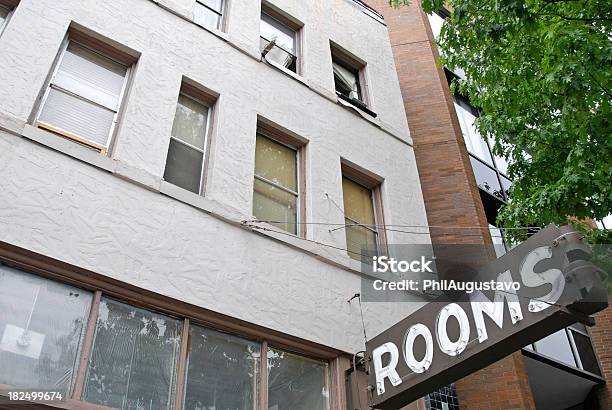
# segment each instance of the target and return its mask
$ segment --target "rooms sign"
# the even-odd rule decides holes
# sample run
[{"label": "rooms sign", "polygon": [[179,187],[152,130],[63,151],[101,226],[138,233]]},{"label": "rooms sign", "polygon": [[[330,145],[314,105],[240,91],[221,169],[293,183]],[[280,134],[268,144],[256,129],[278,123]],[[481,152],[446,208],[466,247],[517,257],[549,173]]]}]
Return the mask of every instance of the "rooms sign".
[{"label": "rooms sign", "polygon": [[520,290],[481,292],[457,295],[450,301],[430,303],[366,343],[366,357],[369,363],[370,406],[377,409],[397,409],[408,404],[438,388],[453,382],[494,362],[552,333],[578,321],[593,324],[589,315],[607,308],[607,291],[604,284],[605,274],[590,261],[591,255],[589,248],[582,242],[583,238],[570,227],[549,226],[503,256],[482,268],[478,274],[479,280],[514,281],[521,283]]}]

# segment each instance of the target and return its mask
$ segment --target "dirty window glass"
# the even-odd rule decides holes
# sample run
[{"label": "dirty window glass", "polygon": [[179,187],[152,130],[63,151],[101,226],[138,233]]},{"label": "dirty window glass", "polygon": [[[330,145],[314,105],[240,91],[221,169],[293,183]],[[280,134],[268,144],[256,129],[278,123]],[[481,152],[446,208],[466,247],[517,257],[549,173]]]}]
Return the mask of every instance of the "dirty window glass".
[{"label": "dirty window glass", "polygon": [[276,410],[329,410],[329,394],[328,367],[327,363],[313,360],[290,353],[275,349],[268,349],[268,408]]},{"label": "dirty window glass", "polygon": [[181,322],[175,319],[131,306],[109,299],[103,298],[100,305],[96,331],[84,390],[83,399],[88,402],[121,409],[171,409],[173,404],[177,364],[180,347],[180,336]]},{"label": "dirty window glass", "polygon": [[92,299],[92,294],[83,290],[38,277],[0,264],[0,384],[29,389],[61,391],[65,395],[70,393],[76,373],[76,368]]},{"label": "dirty window glass", "polygon": [[258,380],[260,357],[260,344],[234,336],[197,326],[191,324],[189,332],[189,349],[185,394],[184,409],[189,410],[212,409],[218,410],[253,409],[257,407]]}]

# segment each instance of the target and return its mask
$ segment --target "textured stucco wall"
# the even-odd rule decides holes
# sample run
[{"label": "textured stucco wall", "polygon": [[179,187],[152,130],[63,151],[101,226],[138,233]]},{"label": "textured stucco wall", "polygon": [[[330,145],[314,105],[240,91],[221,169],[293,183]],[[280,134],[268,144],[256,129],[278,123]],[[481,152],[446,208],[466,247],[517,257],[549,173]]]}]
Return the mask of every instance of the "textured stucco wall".
[{"label": "textured stucco wall", "polygon": [[[367,16],[348,0],[287,1],[272,2],[304,23],[304,77],[311,86],[334,92],[329,47],[330,38],[366,61],[373,105],[382,121],[397,132],[398,139],[299,82],[240,51],[222,39],[147,0],[83,1],[22,0],[0,41],[0,128],[11,129],[13,133],[0,132],[0,239],[169,296],[346,351],[363,349],[359,311],[345,301],[360,288],[360,275],[319,260],[298,249],[228,224],[188,205],[120,179],[104,171],[16,135],[30,116],[71,20],[141,53],[111,158],[154,178],[162,176],[181,77],[185,75],[220,94],[211,148],[206,197],[232,208],[247,220],[251,216],[255,134],[258,113],[307,139],[307,220],[318,222],[343,223],[343,215],[325,194],[342,207],[340,157],[383,177],[383,199],[386,224],[425,225],[426,219],[412,147],[399,139],[410,139],[385,26]],[[257,51],[260,5],[258,0],[230,0],[227,38],[247,50]],[[413,304],[371,304],[364,307],[369,335],[374,335],[415,308]],[[315,226],[307,232],[310,239],[345,248],[344,231],[329,233],[327,227]],[[164,0],[159,3],[187,16],[194,11],[189,0]],[[389,232],[389,243],[427,242],[427,236]],[[349,260],[341,251],[326,250],[340,259]]]}]

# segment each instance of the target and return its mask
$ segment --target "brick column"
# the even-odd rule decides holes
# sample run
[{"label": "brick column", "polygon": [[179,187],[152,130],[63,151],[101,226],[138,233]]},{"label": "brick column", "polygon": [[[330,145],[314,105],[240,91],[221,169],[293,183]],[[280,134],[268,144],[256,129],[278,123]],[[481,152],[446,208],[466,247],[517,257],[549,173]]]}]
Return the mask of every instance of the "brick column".
[{"label": "brick column", "polygon": [[[416,160],[422,187],[429,225],[438,226],[484,227],[480,230],[468,229],[431,229],[433,244],[469,243],[491,245],[486,217],[457,118],[454,110],[453,101],[443,69],[436,64],[438,53],[427,17],[423,12],[419,0],[414,0],[410,6],[395,10],[388,6],[388,0],[368,0],[369,4],[383,14],[390,33],[390,38],[407,117],[414,145]],[[535,409],[534,402],[521,352],[517,352],[494,364],[457,382],[457,389],[460,407],[464,409]]]},{"label": "brick column", "polygon": [[[595,315],[596,326],[589,328],[589,332],[591,336],[592,343],[599,358],[603,377],[608,381],[612,381],[612,307],[608,308],[600,312]],[[612,386],[609,382],[608,384],[601,386],[597,394],[598,401],[602,409],[612,409]],[[611,307],[612,305],[612,300],[608,300]]]}]

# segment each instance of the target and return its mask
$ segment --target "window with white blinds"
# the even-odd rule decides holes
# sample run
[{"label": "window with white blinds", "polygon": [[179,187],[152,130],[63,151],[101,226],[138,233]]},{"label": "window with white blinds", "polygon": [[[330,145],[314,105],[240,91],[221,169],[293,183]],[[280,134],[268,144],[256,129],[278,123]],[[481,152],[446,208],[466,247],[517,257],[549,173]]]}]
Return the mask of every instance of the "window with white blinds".
[{"label": "window with white blinds", "polygon": [[71,41],[62,55],[58,66],[52,77],[37,120],[37,125],[55,132],[97,149],[104,153],[108,147],[121,102],[122,96],[129,70],[127,66],[75,42]]}]

